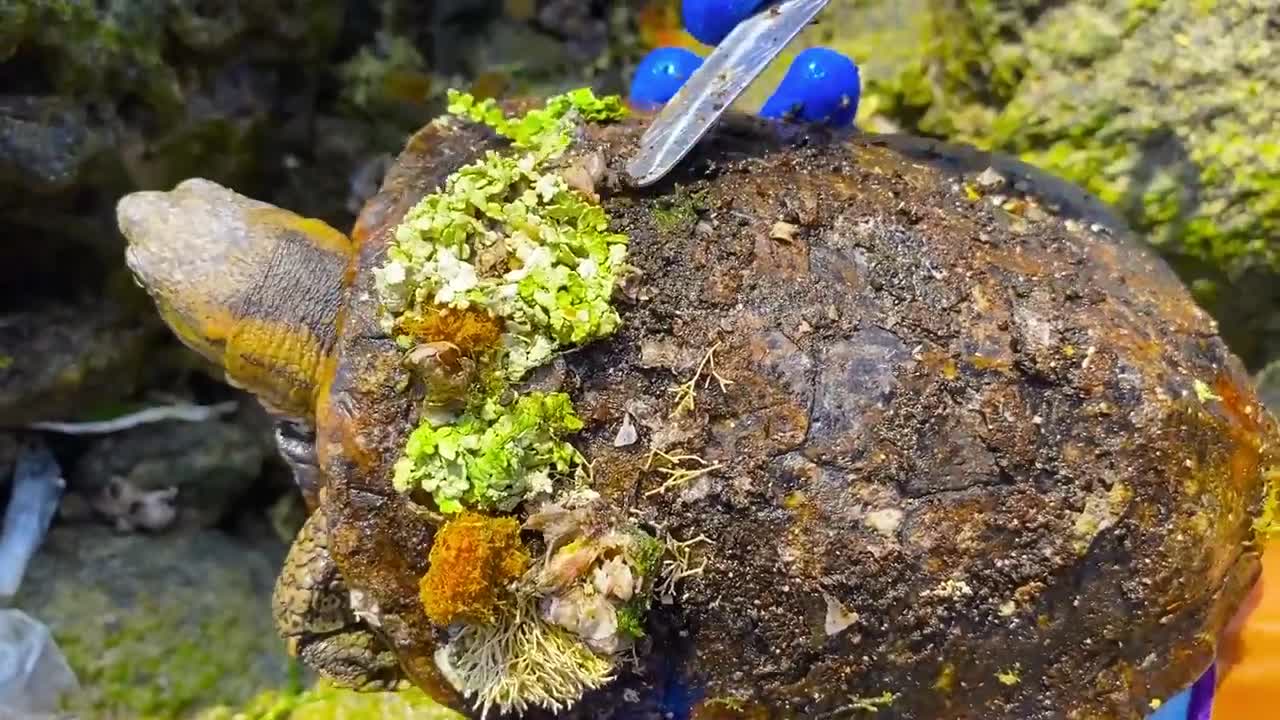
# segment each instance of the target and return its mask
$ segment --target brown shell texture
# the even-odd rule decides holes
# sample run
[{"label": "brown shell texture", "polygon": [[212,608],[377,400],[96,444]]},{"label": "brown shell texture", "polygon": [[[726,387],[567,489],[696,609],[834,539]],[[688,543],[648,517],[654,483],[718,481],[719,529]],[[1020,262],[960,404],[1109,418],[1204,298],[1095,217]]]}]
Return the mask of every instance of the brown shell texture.
[{"label": "brown shell texture", "polygon": [[[1259,571],[1252,521],[1263,499],[1263,467],[1278,438],[1244,371],[1174,274],[1087,196],[1018,162],[907,137],[854,136],[730,117],[661,185],[641,192],[626,186],[621,172],[644,126],[643,120],[583,129],[565,164],[599,153],[609,168],[597,187],[618,231],[627,233],[636,274],[618,294],[623,326],[613,337],[563,357],[549,381],[570,393],[587,425],[574,442],[593,461],[596,487],[608,501],[680,539],[706,537],[690,550],[700,571],[652,611],[638,663],[564,716],[579,718],[691,717],[700,718],[846,718],[874,706],[886,718],[1020,720],[1139,719],[1207,667],[1219,635]],[[418,580],[425,572],[434,525],[390,486],[391,470],[416,419],[396,347],[379,332],[371,270],[382,263],[390,232],[403,213],[455,169],[501,143],[485,129],[456,122],[427,126],[415,136],[356,226],[359,248],[339,342],[339,369],[319,412],[319,455],[330,482],[321,495],[335,558],[347,583],[377,602],[385,632],[414,681],[447,703],[463,708],[431,662],[438,636],[418,604]],[[665,478],[644,467],[651,449],[697,457],[716,469],[686,484],[655,492]],[[707,354],[693,411],[673,416],[678,393]],[[624,420],[639,430],[636,442],[614,447]]]}]

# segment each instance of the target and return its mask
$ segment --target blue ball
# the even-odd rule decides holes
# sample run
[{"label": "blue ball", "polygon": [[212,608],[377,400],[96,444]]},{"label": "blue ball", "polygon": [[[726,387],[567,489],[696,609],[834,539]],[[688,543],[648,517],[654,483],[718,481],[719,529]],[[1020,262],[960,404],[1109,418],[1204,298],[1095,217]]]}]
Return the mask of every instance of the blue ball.
[{"label": "blue ball", "polygon": [[734,27],[751,15],[768,0],[683,0],[682,9],[682,18],[686,30],[701,43],[708,45],[717,45],[727,36]]},{"label": "blue ball", "polygon": [[640,62],[632,79],[629,96],[632,103],[641,107],[659,106],[669,101],[702,63],[703,59],[691,51],[681,48],[670,47],[654,49]]},{"label": "blue ball", "polygon": [[761,109],[760,114],[765,117],[795,119],[811,122],[828,124],[835,127],[845,127],[851,124],[856,114],[860,97],[860,75],[857,65],[848,57],[828,48],[809,48],[798,54],[778,87]]}]

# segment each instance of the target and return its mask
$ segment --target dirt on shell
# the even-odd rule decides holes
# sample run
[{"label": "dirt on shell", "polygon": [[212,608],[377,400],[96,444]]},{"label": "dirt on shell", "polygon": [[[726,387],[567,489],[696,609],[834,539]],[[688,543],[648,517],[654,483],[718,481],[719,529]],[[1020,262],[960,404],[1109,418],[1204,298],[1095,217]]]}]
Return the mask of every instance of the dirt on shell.
[{"label": "dirt on shell", "polygon": [[[1213,655],[1216,638],[1259,570],[1251,523],[1263,496],[1262,468],[1278,434],[1237,361],[1173,274],[1096,203],[1073,188],[1009,159],[905,137],[847,136],[732,117],[659,187],[637,192],[620,179],[643,123],[586,128],[564,161],[600,152],[609,169],[597,187],[618,231],[628,234],[635,273],[617,293],[624,324],[613,337],[566,356],[559,382],[588,424],[574,442],[593,463],[596,487],[612,504],[689,545],[692,574],[652,614],[638,664],[564,716],[589,718],[725,717],[846,718],[874,699],[885,718],[1143,718],[1151,705],[1195,680]],[[356,225],[361,247],[342,330],[340,369],[319,411],[321,461],[332,478],[320,504],[337,529],[332,544],[347,582],[377,601],[385,634],[418,684],[458,706],[430,660],[438,638],[416,600],[435,525],[390,486],[391,469],[415,420],[395,346],[378,332],[370,269],[381,264],[389,232],[406,209],[497,139],[481,129],[447,121],[420,131]],[[613,443],[628,416],[638,435],[632,444]],[[684,460],[650,462],[656,450]]]}]

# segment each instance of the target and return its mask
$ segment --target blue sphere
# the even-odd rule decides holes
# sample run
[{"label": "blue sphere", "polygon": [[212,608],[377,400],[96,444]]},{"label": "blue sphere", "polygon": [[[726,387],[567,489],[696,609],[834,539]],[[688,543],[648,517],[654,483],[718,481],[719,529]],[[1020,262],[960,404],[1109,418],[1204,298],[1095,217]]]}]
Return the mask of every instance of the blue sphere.
[{"label": "blue sphere", "polygon": [[845,127],[851,124],[856,114],[860,97],[860,74],[857,66],[852,60],[838,52],[825,48],[809,48],[798,54],[773,95],[766,102],[759,113],[764,117],[794,119],[828,124],[834,127]]},{"label": "blue sphere", "polygon": [[640,62],[632,79],[629,96],[631,103],[641,107],[659,106],[669,101],[697,68],[701,66],[703,59],[691,51],[680,48],[668,47],[653,50]]},{"label": "blue sphere", "polygon": [[753,14],[767,0],[682,0],[682,19],[686,30],[701,43],[708,45],[717,45],[726,37],[735,26]]}]

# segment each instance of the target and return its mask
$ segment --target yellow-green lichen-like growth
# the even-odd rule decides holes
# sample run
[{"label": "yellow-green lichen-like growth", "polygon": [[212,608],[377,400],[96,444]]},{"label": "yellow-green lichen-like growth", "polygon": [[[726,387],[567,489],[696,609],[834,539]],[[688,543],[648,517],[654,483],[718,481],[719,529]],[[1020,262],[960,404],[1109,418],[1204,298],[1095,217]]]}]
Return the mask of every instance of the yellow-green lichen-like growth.
[{"label": "yellow-green lichen-like growth", "polygon": [[421,598],[426,614],[435,624],[446,627],[457,621],[491,623],[495,618],[495,609],[508,593],[510,586],[524,574],[530,563],[530,555],[519,537],[520,525],[514,518],[493,518],[476,513],[466,512],[445,524],[436,534],[430,553],[430,568],[420,582]]},{"label": "yellow-green lichen-like growth", "polygon": [[393,484],[401,493],[417,487],[430,492],[441,511],[453,514],[468,506],[511,512],[528,493],[550,493],[555,476],[567,474],[579,461],[579,454],[563,437],[582,428],[583,424],[574,411],[570,400],[566,394],[533,392],[519,397],[514,403],[504,406],[491,398],[476,410],[469,411],[455,422],[437,426],[426,421],[411,433],[404,455],[395,465]]},{"label": "yellow-green lichen-like growth", "polygon": [[393,330],[395,316],[435,306],[483,308],[504,320],[506,352],[501,364],[512,380],[546,361],[556,348],[581,344],[610,334],[618,326],[618,316],[609,301],[626,252],[626,235],[610,232],[606,212],[566,184],[565,179],[544,166],[567,148],[575,119],[608,119],[619,115],[616,100],[598,100],[587,90],[551,98],[546,107],[515,120],[504,119],[492,101],[477,103],[468,96],[453,94],[452,110],[492,125],[526,152],[511,154],[490,153],[452,174],[441,191],[427,196],[409,212],[395,232],[387,263],[375,272],[380,298],[388,315],[386,329]]},{"label": "yellow-green lichen-like growth", "polygon": [[[456,513],[465,505],[510,512],[530,492],[551,491],[551,476],[568,472],[580,458],[561,437],[582,427],[566,395],[540,393],[512,400],[506,388],[562,350],[608,336],[621,321],[610,300],[626,255],[626,236],[610,230],[607,214],[555,172],[554,163],[567,150],[579,122],[618,119],[625,113],[619,98],[597,98],[588,90],[578,90],[549,99],[543,108],[509,119],[491,99],[480,103],[468,95],[450,92],[450,112],[487,125],[512,141],[513,152],[491,152],[451,174],[442,189],[421,199],[397,228],[384,265],[374,271],[384,327],[405,349],[424,342],[456,339],[421,336],[422,321],[451,312],[492,319],[500,329],[497,341],[472,352],[473,382],[466,408],[446,408],[425,414],[395,468],[394,483],[398,490],[426,489],[443,512]],[[422,356],[441,357],[437,347]]]}]

